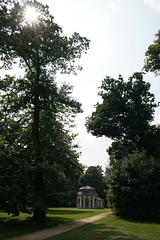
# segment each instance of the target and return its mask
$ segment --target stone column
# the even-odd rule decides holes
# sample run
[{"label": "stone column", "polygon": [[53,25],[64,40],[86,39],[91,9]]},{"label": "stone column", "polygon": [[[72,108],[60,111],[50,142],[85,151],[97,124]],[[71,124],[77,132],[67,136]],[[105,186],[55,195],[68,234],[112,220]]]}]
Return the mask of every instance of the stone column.
[{"label": "stone column", "polygon": [[91,208],[91,196],[89,196],[89,208]]},{"label": "stone column", "polygon": [[[94,205],[96,209],[98,206],[98,197],[95,197],[95,198],[94,202],[95,200]],[[96,201],[96,205],[95,203]]]},{"label": "stone column", "polygon": [[82,206],[82,197],[80,195],[80,209]]},{"label": "stone column", "polygon": [[92,201],[93,207],[94,208],[95,208],[94,204],[95,198],[94,196],[93,199],[93,203]]}]

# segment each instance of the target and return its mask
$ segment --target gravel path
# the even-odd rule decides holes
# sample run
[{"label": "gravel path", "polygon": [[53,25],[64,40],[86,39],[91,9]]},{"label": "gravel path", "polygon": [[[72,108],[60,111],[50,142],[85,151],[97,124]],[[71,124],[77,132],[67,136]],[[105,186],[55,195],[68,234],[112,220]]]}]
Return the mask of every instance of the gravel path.
[{"label": "gravel path", "polygon": [[18,237],[9,238],[8,240],[43,240],[48,238],[52,236],[58,235],[58,234],[66,232],[75,228],[77,228],[81,226],[92,222],[104,218],[110,214],[112,213],[110,212],[106,212],[108,213],[103,213],[95,216],[83,219],[72,222],[70,222],[63,224],[57,226],[52,228],[47,229],[32,233],[23,235]]}]

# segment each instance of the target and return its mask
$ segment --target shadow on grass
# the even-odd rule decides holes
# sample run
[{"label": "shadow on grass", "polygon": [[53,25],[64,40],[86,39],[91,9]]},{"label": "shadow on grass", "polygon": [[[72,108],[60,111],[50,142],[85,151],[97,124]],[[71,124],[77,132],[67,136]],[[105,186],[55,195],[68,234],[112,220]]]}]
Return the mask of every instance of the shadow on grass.
[{"label": "shadow on grass", "polygon": [[88,224],[83,226],[68,232],[46,239],[49,240],[91,240],[133,240],[142,240],[142,238],[140,238],[131,234],[124,233],[123,231],[118,230],[115,228],[105,224],[94,224],[90,223]]},{"label": "shadow on grass", "polygon": [[[42,229],[44,229],[52,227],[68,222],[73,221],[73,217],[68,216],[71,215],[79,215],[85,213],[93,213],[93,211],[72,210],[68,209],[69,210],[58,209],[48,209],[46,212],[48,215],[46,219],[43,223],[35,223],[32,218],[32,214],[24,219],[19,218],[21,217],[4,216],[0,217],[0,240],[5,239],[12,237],[21,235],[38,231]],[[3,211],[0,210],[2,213]]]},{"label": "shadow on grass", "polygon": [[42,229],[44,229],[56,226],[56,225],[65,223],[66,222],[72,221],[73,220],[69,218],[53,217],[47,217],[45,221],[42,223],[35,223],[32,218],[33,217],[29,217],[24,220],[20,220],[20,219],[14,217],[14,218],[1,217],[0,220],[0,240],[3,240],[12,237],[21,235],[38,231]]}]

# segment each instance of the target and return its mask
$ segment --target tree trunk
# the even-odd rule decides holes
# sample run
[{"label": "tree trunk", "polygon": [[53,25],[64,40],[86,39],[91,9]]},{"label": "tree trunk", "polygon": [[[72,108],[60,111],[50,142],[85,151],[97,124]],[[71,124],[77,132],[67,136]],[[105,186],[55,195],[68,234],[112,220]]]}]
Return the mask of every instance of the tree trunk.
[{"label": "tree trunk", "polygon": [[34,221],[39,223],[43,222],[46,218],[45,210],[38,206],[35,206],[34,208],[34,212],[33,217]]},{"label": "tree trunk", "polygon": [[34,213],[33,217],[35,221],[40,222],[44,220],[46,216],[45,214],[44,197],[43,175],[43,168],[42,164],[43,160],[42,159],[40,146],[39,131],[39,117],[40,113],[39,98],[39,78],[40,70],[41,69],[37,70],[37,76],[35,80],[34,105],[34,118],[32,132],[34,146],[35,154],[35,188],[34,207]]}]

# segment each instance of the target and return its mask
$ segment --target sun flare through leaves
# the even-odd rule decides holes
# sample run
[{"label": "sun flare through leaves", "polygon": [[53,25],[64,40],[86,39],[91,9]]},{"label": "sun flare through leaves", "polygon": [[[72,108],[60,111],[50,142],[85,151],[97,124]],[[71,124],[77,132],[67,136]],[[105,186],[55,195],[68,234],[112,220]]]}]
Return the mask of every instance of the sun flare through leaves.
[{"label": "sun flare through leaves", "polygon": [[38,14],[35,8],[36,7],[31,6],[27,6],[25,10],[25,19],[30,22],[35,22],[37,20]]}]

